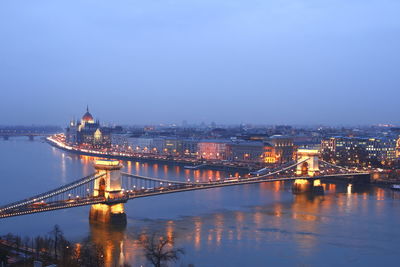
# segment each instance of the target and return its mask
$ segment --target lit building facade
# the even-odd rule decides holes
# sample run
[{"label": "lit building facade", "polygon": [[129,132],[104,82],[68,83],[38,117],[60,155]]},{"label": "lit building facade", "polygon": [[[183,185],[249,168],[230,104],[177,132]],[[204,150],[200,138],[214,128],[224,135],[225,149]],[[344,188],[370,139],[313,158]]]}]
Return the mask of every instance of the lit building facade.
[{"label": "lit building facade", "polygon": [[396,142],[396,158],[399,159],[400,157],[400,138],[398,138],[398,140]]},{"label": "lit building facade", "polygon": [[201,158],[209,160],[226,160],[227,158],[227,141],[219,140],[203,140],[198,143],[198,157]]},{"label": "lit building facade", "polygon": [[231,161],[246,162],[263,162],[264,152],[264,146],[263,142],[241,141],[235,141],[237,142],[228,143],[227,147],[228,147],[227,151],[228,151],[227,159]]},{"label": "lit building facade", "polygon": [[321,140],[321,149],[322,155],[325,160],[336,162],[340,164],[353,165],[389,165],[398,158],[397,148],[399,144],[399,140],[395,138],[370,138],[348,137],[330,137],[332,138]]},{"label": "lit building facade", "polygon": [[142,137],[130,137],[127,141],[132,150],[136,152],[145,153],[159,154],[168,155],[173,155],[180,156],[178,155],[192,156],[196,156],[198,153],[198,140],[192,139],[182,139],[170,137],[148,137],[144,136]]},{"label": "lit building facade", "polygon": [[198,145],[199,141],[195,139],[183,139],[182,142],[182,153],[186,156],[197,156],[198,154]]},{"label": "lit building facade", "polygon": [[143,137],[114,138],[116,144],[126,147],[126,143],[128,143],[128,147],[131,151],[139,153],[148,153],[175,156],[185,156],[196,157],[200,159],[213,160],[227,160],[235,162],[253,162],[269,164],[280,164],[283,162],[291,161],[293,157],[293,142],[287,139],[281,139],[273,144],[261,140],[253,141],[240,140],[204,139],[179,138],[171,137],[157,137],[141,136]]},{"label": "lit building facade", "polygon": [[277,163],[279,158],[275,152],[275,149],[273,145],[269,143],[264,143],[263,152],[263,162],[267,164],[275,164]]},{"label": "lit building facade", "polygon": [[87,110],[80,121],[71,121],[69,125],[66,129],[66,142],[71,145],[85,145],[98,148],[107,148],[111,146],[111,130],[105,127],[101,127],[99,121],[95,121],[93,117],[90,113],[88,107]]},{"label": "lit building facade", "polygon": [[367,142],[366,151],[367,149],[368,158],[373,160],[374,159],[381,162],[381,164],[386,165],[395,160],[396,160],[397,155],[396,154],[396,148],[398,140],[394,138],[369,138]]},{"label": "lit building facade", "polygon": [[149,137],[130,137],[132,138],[128,138],[128,141],[129,145],[133,151],[140,153],[149,153],[151,152],[153,147],[154,147],[154,139]]},{"label": "lit building facade", "polygon": [[280,164],[282,164],[294,160],[295,156],[295,148],[293,140],[293,138],[286,136],[279,135],[270,136],[267,140],[273,149],[271,150],[272,154],[275,159],[275,163]]},{"label": "lit building facade", "polygon": [[111,143],[113,146],[117,146],[124,149],[129,149],[130,145],[129,140],[129,134],[121,133],[112,133],[111,136]]}]

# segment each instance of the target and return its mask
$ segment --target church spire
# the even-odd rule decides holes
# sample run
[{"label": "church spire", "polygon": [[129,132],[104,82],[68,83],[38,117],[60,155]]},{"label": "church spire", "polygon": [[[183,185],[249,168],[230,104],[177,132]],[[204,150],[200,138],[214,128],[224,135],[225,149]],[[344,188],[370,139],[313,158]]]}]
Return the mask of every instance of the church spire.
[{"label": "church spire", "polygon": [[87,112],[89,112],[89,109],[87,104]]}]

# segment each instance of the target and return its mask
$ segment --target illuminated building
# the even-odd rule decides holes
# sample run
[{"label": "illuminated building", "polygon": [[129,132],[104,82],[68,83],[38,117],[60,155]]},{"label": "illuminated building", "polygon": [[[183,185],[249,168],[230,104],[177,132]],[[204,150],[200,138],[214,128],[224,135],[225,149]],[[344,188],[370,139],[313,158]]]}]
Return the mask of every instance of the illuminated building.
[{"label": "illuminated building", "polygon": [[88,107],[85,113],[80,121],[76,121],[72,120],[69,125],[66,129],[66,140],[67,144],[72,145],[87,145],[98,148],[110,147],[111,143],[111,130],[105,127],[101,127],[99,120],[95,121],[93,117],[90,113]]},{"label": "illuminated building", "polygon": [[197,155],[198,149],[198,140],[194,139],[183,139],[182,142],[182,151],[184,155]]},{"label": "illuminated building", "polygon": [[229,150],[227,159],[231,161],[246,162],[262,162],[264,150],[264,146],[263,142],[241,141],[234,141],[236,142],[229,143],[228,146],[229,147],[228,152]]},{"label": "illuminated building", "polygon": [[127,139],[130,147],[131,145],[132,150],[136,152],[145,153],[149,153],[153,150],[150,149],[154,147],[154,140],[153,138],[145,137],[131,137]]},{"label": "illuminated building", "polygon": [[275,148],[270,144],[268,143],[264,143],[263,151],[263,155],[262,158],[264,163],[271,164],[275,164],[278,160],[279,159],[276,154],[275,152]]},{"label": "illuminated building", "polygon": [[221,140],[203,140],[198,143],[198,156],[201,158],[209,160],[225,160],[227,155],[227,141]]},{"label": "illuminated building", "polygon": [[112,133],[111,136],[111,144],[115,146],[117,146],[124,149],[129,148],[130,144],[129,141],[130,135],[125,133]]},{"label": "illuminated building", "polygon": [[278,162],[279,158],[276,153],[275,147],[271,144],[267,142],[257,141],[250,141],[237,140],[227,143],[226,153],[227,157],[226,159],[230,161],[237,162],[248,162],[246,163],[254,162],[270,164],[274,164]]},{"label": "illuminated building", "polygon": [[191,156],[197,155],[198,140],[194,139],[182,139],[174,137],[148,137],[145,136],[141,137],[131,137],[126,140],[133,151],[143,153],[161,154],[168,155],[193,155]]},{"label": "illuminated building", "polygon": [[396,146],[398,142],[397,143],[398,140],[391,138],[369,138],[367,142],[366,151],[367,149],[368,158],[371,159],[375,159],[381,162],[390,162],[395,160],[396,158]]},{"label": "illuminated building", "polygon": [[367,140],[369,140],[365,138],[343,137],[333,137],[328,140],[322,140],[321,145],[321,149],[323,158],[327,160],[338,162],[339,164],[343,164],[350,165],[359,164],[363,163],[367,161],[367,152],[366,154]]},{"label": "illuminated building", "polygon": [[272,145],[274,152],[274,156],[276,159],[276,163],[280,164],[292,161],[294,159],[295,153],[293,138],[292,138],[285,136],[279,135],[275,135],[270,137],[266,140]]},{"label": "illuminated building", "polygon": [[396,153],[396,148],[399,144],[398,140],[394,138],[371,138],[349,137],[333,137],[321,141],[321,150],[323,158],[330,161],[336,161],[342,164],[353,165],[386,165],[395,160],[398,156]]},{"label": "illuminated building", "polygon": [[396,158],[400,158],[400,137],[396,142]]},{"label": "illuminated building", "polygon": [[170,138],[170,137],[164,139],[164,147],[163,149],[166,154],[177,155],[181,154],[183,152],[182,149],[182,140],[181,140],[177,138]]}]

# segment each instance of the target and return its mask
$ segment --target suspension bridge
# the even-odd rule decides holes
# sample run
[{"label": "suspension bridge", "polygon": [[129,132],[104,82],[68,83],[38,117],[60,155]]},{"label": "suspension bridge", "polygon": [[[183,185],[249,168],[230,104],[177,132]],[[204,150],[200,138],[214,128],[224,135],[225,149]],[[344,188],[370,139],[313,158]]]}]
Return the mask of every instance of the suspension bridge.
[{"label": "suspension bridge", "polygon": [[122,165],[116,160],[97,160],[94,165],[96,172],[83,178],[44,193],[5,205],[0,207],[0,219],[10,217],[69,208],[91,205],[90,220],[103,222],[126,221],[126,216],[124,212],[124,203],[135,198],[147,197],[189,191],[268,182],[285,181],[294,181],[294,189],[298,190],[305,186],[307,191],[314,188],[321,188],[320,179],[353,177],[363,175],[369,175],[369,172],[361,172],[352,170],[319,160],[317,151],[304,150],[299,152],[297,161],[264,174],[229,177],[208,181],[190,180],[186,181],[168,180],[121,172]]}]

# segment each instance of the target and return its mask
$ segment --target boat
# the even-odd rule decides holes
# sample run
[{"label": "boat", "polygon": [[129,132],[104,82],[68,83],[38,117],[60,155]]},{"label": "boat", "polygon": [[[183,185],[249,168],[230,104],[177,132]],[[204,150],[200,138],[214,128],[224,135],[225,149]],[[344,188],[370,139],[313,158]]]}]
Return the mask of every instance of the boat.
[{"label": "boat", "polygon": [[183,167],[186,169],[197,169],[197,166],[193,166],[187,165]]},{"label": "boat", "polygon": [[207,166],[207,164],[199,164],[201,165],[194,166],[188,165],[183,167],[186,169],[192,169],[196,170],[201,168]]},{"label": "boat", "polygon": [[400,184],[395,184],[391,186],[391,189],[394,190],[400,190]]}]

